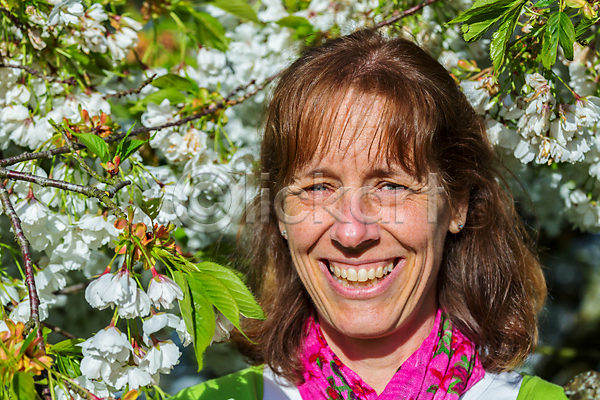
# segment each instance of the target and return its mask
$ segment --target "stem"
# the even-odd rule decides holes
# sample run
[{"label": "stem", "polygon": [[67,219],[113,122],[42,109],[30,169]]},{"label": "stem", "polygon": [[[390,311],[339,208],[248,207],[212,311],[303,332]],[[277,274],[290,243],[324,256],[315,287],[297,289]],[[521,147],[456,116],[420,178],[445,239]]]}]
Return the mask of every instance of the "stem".
[{"label": "stem", "polygon": [[65,288],[52,292],[52,294],[56,295],[63,294],[70,294],[77,293],[83,290],[85,290],[91,281],[87,281],[89,282],[80,283],[65,287]]},{"label": "stem", "polygon": [[70,333],[57,326],[55,326],[45,322],[42,323],[42,324],[53,331],[54,332],[62,335],[70,339],[77,339],[77,337]]},{"label": "stem", "polygon": [[0,199],[5,213],[9,218],[14,232],[15,238],[20,247],[24,262],[25,267],[26,279],[25,279],[28,291],[30,304],[30,323],[33,323],[36,330],[36,338],[42,338],[42,348],[44,348],[43,342],[42,331],[39,319],[39,310],[40,302],[36,288],[34,274],[33,264],[29,247],[29,243],[22,229],[20,220],[12,205],[8,192],[3,183],[0,183]]},{"label": "stem", "polygon": [[142,83],[140,87],[130,89],[115,93],[111,94],[104,95],[104,99],[112,98],[112,97],[116,98],[120,98],[127,95],[132,94],[136,94],[140,93],[142,89],[152,82],[156,76],[156,74],[153,74],[152,76]]},{"label": "stem", "polygon": [[106,184],[113,185],[116,183],[113,179],[109,179],[102,176],[95,171],[90,167],[87,164],[75,150],[74,150],[72,142],[69,139],[64,129],[58,128],[60,131],[69,149],[71,154],[77,161],[82,168],[91,176],[98,181]]},{"label": "stem", "polygon": [[398,21],[419,11],[425,7],[439,0],[427,0],[422,3],[403,11],[399,14],[387,20],[381,22],[375,25],[373,29],[378,29],[384,26],[390,25]]},{"label": "stem", "polygon": [[566,87],[573,96],[577,102],[581,97],[565,82],[558,74],[556,74],[552,71],[551,71],[554,76]]},{"label": "stem", "polygon": [[94,187],[80,185],[58,180],[47,178],[27,173],[19,172],[0,168],[0,179],[7,178],[5,179],[24,181],[34,183],[43,187],[52,187],[81,194],[98,199],[119,218],[126,218],[125,213],[110,199],[115,195],[112,192],[100,190]]},{"label": "stem", "polygon": [[66,84],[71,85],[77,85],[75,78],[71,77],[65,80],[45,75],[38,71],[30,67],[21,65],[17,65],[0,63],[0,68],[11,68],[24,70],[30,74],[38,77],[48,81],[49,82],[54,82]]}]

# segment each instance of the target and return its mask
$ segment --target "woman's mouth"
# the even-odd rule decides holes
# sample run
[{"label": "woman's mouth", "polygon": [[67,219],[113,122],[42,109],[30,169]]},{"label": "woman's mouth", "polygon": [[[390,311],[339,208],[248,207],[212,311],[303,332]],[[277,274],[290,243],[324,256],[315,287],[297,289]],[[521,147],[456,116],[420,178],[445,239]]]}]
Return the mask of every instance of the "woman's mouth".
[{"label": "woman's mouth", "polygon": [[357,265],[358,266],[353,266],[346,264],[341,264],[331,261],[327,262],[331,274],[334,279],[343,286],[348,288],[361,289],[377,285],[387,277],[394,269],[397,260],[394,260],[383,266],[374,267]]}]

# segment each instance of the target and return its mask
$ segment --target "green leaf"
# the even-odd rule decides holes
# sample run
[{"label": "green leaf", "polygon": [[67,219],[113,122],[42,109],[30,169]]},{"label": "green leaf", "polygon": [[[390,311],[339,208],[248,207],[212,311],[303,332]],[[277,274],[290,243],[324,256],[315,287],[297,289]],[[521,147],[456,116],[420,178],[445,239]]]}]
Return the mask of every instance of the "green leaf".
[{"label": "green leaf", "polygon": [[193,92],[197,87],[196,83],[186,78],[173,74],[168,74],[160,77],[154,80],[150,83],[151,85],[161,89],[170,88],[175,89],[181,91]]},{"label": "green leaf", "polygon": [[21,346],[17,359],[21,358],[25,353],[28,347],[33,341],[36,337],[36,331],[31,331],[27,337],[26,338]]},{"label": "green leaf", "polygon": [[55,361],[54,365],[60,373],[69,375],[70,376],[80,376],[81,374],[79,363],[77,359],[71,354],[64,356],[57,354],[55,357]]},{"label": "green leaf", "polygon": [[157,104],[161,104],[163,100],[168,99],[170,102],[170,104],[175,104],[185,102],[185,96],[179,90],[172,88],[164,88],[145,97],[142,101],[143,104],[147,104],[151,102]]},{"label": "green leaf", "polygon": [[144,140],[140,140],[136,139],[134,140],[128,141],[124,143],[121,149],[120,153],[117,154],[120,156],[122,162],[129,157],[134,153],[148,141]]},{"label": "green leaf", "polygon": [[192,10],[192,14],[197,22],[195,25],[196,29],[195,36],[198,43],[208,46],[221,51],[226,51],[228,47],[228,40],[225,34],[225,30],[218,20],[209,14]]},{"label": "green leaf", "polygon": [[594,19],[587,19],[583,18],[585,19],[580,20],[575,27],[575,36],[576,40],[579,40],[584,33],[587,32],[588,29],[595,24],[600,21],[600,18]]},{"label": "green leaf", "polygon": [[140,207],[145,214],[149,216],[152,220],[156,219],[160,210],[161,206],[162,206],[163,196],[162,197],[150,199],[146,201],[142,199],[142,203]]},{"label": "green leaf", "polygon": [[29,374],[22,372],[17,372],[13,378],[13,391],[15,396],[15,400],[32,400],[38,398],[35,390],[35,385],[33,377]]},{"label": "green leaf", "polygon": [[103,139],[96,135],[85,133],[78,134],[74,132],[74,136],[78,138],[80,143],[86,146],[86,148],[99,157],[105,163],[109,161],[110,159],[109,149],[107,143]]},{"label": "green leaf", "polygon": [[184,293],[184,299],[179,301],[180,309],[188,331],[193,336],[194,348],[196,357],[198,364],[198,372],[202,369],[203,353],[210,343],[214,335],[215,327],[215,317],[212,304],[208,299],[206,294],[200,282],[188,274],[184,275],[181,272],[177,271],[172,274],[176,282],[181,288]]},{"label": "green leaf", "polygon": [[543,66],[548,69],[552,68],[556,61],[557,53],[557,49],[559,41],[559,13],[557,12],[552,15],[548,20],[546,26],[543,38],[542,51],[541,55]]},{"label": "green leaf", "polygon": [[522,3],[511,10],[504,18],[500,26],[496,32],[494,32],[490,46],[490,56],[493,62],[495,70],[498,72],[504,61],[508,43],[513,33],[524,3]]},{"label": "green leaf", "polygon": [[477,22],[481,22],[488,19],[496,18],[498,12],[504,12],[513,8],[516,3],[524,3],[526,0],[496,0],[487,2],[483,1],[478,4],[477,2],[468,10],[456,18],[447,23],[449,24],[453,24],[461,22],[471,23],[471,21]]},{"label": "green leaf", "polygon": [[227,289],[236,302],[240,313],[246,317],[250,318],[261,319],[265,319],[263,312],[250,291],[244,283],[236,273],[230,269],[215,263],[207,261],[197,264],[198,269],[203,273],[211,275],[220,281]]},{"label": "green leaf", "polygon": [[50,345],[49,349],[49,353],[54,353],[52,354],[61,353],[72,353],[81,354],[82,348],[76,345],[83,342],[83,339],[68,339],[63,341],[62,341],[53,345]]},{"label": "green leaf", "polygon": [[310,27],[311,25],[309,21],[306,18],[298,16],[290,15],[292,16],[288,16],[281,19],[276,22],[277,24],[283,27],[289,27],[287,28],[297,29],[303,27]]},{"label": "green leaf", "polygon": [[534,6],[537,8],[545,8],[550,6],[556,3],[556,0],[538,0],[540,1],[536,2]]},{"label": "green leaf", "polygon": [[258,23],[259,21],[256,14],[250,5],[246,1],[242,0],[213,0],[211,4],[235,16],[249,20]]},{"label": "green leaf", "polygon": [[192,276],[200,282],[204,289],[209,299],[214,305],[225,317],[231,321],[236,328],[241,331],[239,314],[240,312],[235,299],[225,284],[221,282],[215,277],[209,274],[201,273],[193,273]]},{"label": "green leaf", "polygon": [[115,154],[117,155],[121,155],[122,153],[122,149],[124,144],[131,133],[135,125],[135,121],[134,123],[127,131],[125,137],[120,141],[119,141]]},{"label": "green leaf", "polygon": [[562,48],[565,56],[568,60],[573,60],[574,53],[573,52],[573,45],[575,41],[575,31],[574,26],[571,20],[568,15],[564,12],[559,12],[559,42]]},{"label": "green leaf", "polygon": [[480,22],[474,22],[466,23],[461,26],[461,30],[463,33],[465,41],[474,41],[478,40],[497,22],[501,19],[504,10],[499,10],[498,17],[494,18],[490,15],[490,19],[485,19]]}]

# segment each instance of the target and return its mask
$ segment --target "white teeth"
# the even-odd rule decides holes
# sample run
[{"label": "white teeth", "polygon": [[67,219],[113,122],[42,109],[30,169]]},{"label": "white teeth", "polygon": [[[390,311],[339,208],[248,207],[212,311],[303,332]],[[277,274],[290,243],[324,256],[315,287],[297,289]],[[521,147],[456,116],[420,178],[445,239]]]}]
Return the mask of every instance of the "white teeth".
[{"label": "white teeth", "polygon": [[358,274],[356,270],[352,269],[348,269],[347,272],[347,279],[350,281],[357,281],[358,279]]},{"label": "white teeth", "polygon": [[367,270],[363,268],[360,268],[358,272],[358,281],[361,282],[365,282],[369,279]]},{"label": "white teeth", "polygon": [[361,268],[357,270],[353,268],[342,268],[330,264],[329,268],[331,272],[335,277],[336,281],[345,287],[352,287],[356,289],[373,286],[381,282],[384,277],[393,271],[395,263],[391,262],[384,267],[372,268],[368,270],[364,268]]},{"label": "white teeth", "polygon": [[370,280],[374,279],[376,275],[375,274],[375,269],[369,269],[368,274],[368,279]]}]

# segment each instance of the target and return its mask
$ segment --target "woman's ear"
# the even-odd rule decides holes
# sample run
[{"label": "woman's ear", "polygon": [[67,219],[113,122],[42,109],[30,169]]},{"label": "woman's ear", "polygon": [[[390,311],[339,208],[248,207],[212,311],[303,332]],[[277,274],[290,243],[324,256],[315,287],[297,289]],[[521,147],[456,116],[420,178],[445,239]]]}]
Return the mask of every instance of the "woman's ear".
[{"label": "woman's ear", "polygon": [[287,239],[287,232],[285,224],[280,220],[279,219],[278,223],[281,234],[284,238],[285,239]]},{"label": "woman's ear", "polygon": [[452,218],[450,222],[449,229],[450,233],[456,234],[463,230],[463,229],[466,224],[466,220],[468,212],[469,197],[469,193],[464,194],[458,202],[454,205],[452,213]]}]

